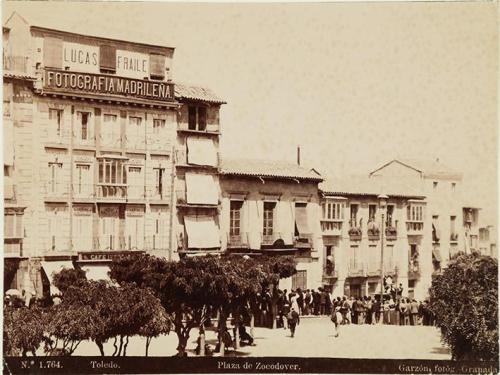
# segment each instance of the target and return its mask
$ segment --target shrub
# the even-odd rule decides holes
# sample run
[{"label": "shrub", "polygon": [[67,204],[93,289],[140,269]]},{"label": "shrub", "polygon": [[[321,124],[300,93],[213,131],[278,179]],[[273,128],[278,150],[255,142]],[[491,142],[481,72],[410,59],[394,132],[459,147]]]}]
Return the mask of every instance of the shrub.
[{"label": "shrub", "polygon": [[496,259],[490,257],[475,255],[461,255],[450,261],[448,268],[433,280],[430,292],[431,299],[430,308],[435,316],[436,322],[441,329],[443,341],[450,346],[452,353],[452,358],[456,360],[491,360],[498,361],[499,357],[498,334],[498,264]]}]

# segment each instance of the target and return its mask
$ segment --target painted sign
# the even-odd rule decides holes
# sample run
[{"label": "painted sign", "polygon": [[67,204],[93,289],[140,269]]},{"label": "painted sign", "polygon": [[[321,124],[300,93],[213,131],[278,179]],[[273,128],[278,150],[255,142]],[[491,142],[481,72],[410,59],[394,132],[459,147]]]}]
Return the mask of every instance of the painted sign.
[{"label": "painted sign", "polygon": [[110,261],[116,258],[133,254],[142,254],[146,252],[142,251],[99,251],[97,252],[81,252],[77,255],[79,255],[79,261]]},{"label": "painted sign", "polygon": [[116,52],[116,75],[119,76],[141,79],[148,78],[149,76],[149,55],[132,51],[118,50]]},{"label": "painted sign", "polygon": [[67,42],[63,42],[63,68],[70,68],[68,70],[91,73],[99,73],[99,46],[94,46]]},{"label": "painted sign", "polygon": [[71,72],[46,69],[44,80],[44,89],[52,89],[63,92],[85,93],[105,95],[111,95],[147,99],[161,101],[172,101],[174,97],[173,88],[173,84],[162,82],[150,81],[96,74]]}]

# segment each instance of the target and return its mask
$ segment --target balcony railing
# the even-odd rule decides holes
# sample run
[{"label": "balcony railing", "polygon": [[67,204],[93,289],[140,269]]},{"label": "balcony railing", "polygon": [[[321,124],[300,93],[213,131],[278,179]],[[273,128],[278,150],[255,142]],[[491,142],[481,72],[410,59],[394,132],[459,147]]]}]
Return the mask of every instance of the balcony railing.
[{"label": "balcony railing", "polygon": [[165,250],[169,248],[169,243],[168,236],[161,235],[137,236],[129,235],[121,236],[111,235],[107,235],[80,237],[74,237],[72,242],[74,250],[79,252],[92,251],[138,251],[161,250]]},{"label": "balcony railing", "polygon": [[248,233],[232,234],[227,233],[227,247],[235,249],[236,248],[249,248]]},{"label": "balcony railing", "polygon": [[108,200],[112,201],[119,200],[125,200],[127,197],[128,189],[128,185],[118,184],[115,185],[111,184],[98,184],[96,187],[96,197],[100,200]]},{"label": "balcony railing", "polygon": [[57,182],[53,181],[49,181],[42,185],[43,195],[46,199],[69,199],[70,185],[66,183]]},{"label": "balcony railing", "polygon": [[178,125],[177,130],[181,132],[187,132],[195,134],[209,134],[218,135],[219,133],[219,126],[216,124],[208,124],[208,122],[205,130],[189,129],[189,127],[187,123],[182,123]]},{"label": "balcony railing", "polygon": [[363,263],[350,263],[348,267],[348,276],[351,277],[364,277],[365,275],[365,268]]},{"label": "balcony railing", "polygon": [[420,266],[418,260],[410,260],[408,264],[408,274],[409,278],[417,278],[420,274]]},{"label": "balcony railing", "polygon": [[273,245],[276,241],[280,240],[284,241],[281,233],[279,232],[274,232],[271,234],[267,234],[261,233],[261,245],[265,246],[269,246]]},{"label": "balcony railing", "polygon": [[4,239],[4,245],[3,243],[4,251],[4,256],[7,257],[20,257],[23,255],[22,252],[22,245],[20,241],[10,240]]},{"label": "balcony railing", "polygon": [[16,56],[3,54],[3,67],[4,71],[16,72],[23,73],[28,73],[29,67],[29,58],[25,56]]},{"label": "balcony railing", "polygon": [[311,233],[302,233],[297,236],[294,237],[294,247],[301,248],[306,248],[310,249],[312,247],[313,241],[313,234]]},{"label": "balcony railing", "polygon": [[326,278],[330,279],[334,279],[338,278],[338,272],[335,268],[334,266],[325,266],[323,269],[323,277]]},{"label": "balcony railing", "polygon": [[360,241],[362,238],[362,231],[360,226],[351,226],[348,232],[349,236],[351,241]]},{"label": "balcony railing", "polygon": [[387,240],[396,240],[397,238],[397,229],[395,226],[389,225],[385,228],[385,235]]},{"label": "balcony railing", "polygon": [[188,154],[186,146],[175,150],[175,162],[177,166],[185,167],[192,166],[197,167],[216,168],[220,163],[220,155],[217,151],[216,156],[216,164],[214,165],[205,165],[191,164],[188,159]]},{"label": "balcony railing", "polygon": [[420,221],[408,221],[406,222],[407,234],[410,235],[423,235],[423,231],[424,223]]},{"label": "balcony railing", "polygon": [[340,236],[341,236],[342,230],[342,226],[343,222],[341,221],[321,220],[321,226],[323,234],[323,235]]},{"label": "balcony railing", "polygon": [[453,242],[457,242],[458,240],[458,233],[451,233],[450,236],[450,241]]},{"label": "balcony railing", "polygon": [[[56,124],[49,124],[49,126],[43,130],[41,136],[47,143],[62,144],[69,144],[71,137],[71,133],[69,129],[63,128],[58,131]],[[63,127],[66,124],[62,124]]]},{"label": "balcony railing", "polygon": [[397,274],[398,270],[397,266],[396,266],[392,260],[385,260],[384,263],[384,275],[389,276],[393,276]]},{"label": "balcony railing", "polygon": [[379,240],[380,238],[380,230],[377,224],[373,221],[369,221],[367,227],[367,235],[369,240]]},{"label": "balcony railing", "polygon": [[376,262],[369,262],[367,268],[367,276],[380,276],[381,274],[381,265],[380,260]]},{"label": "balcony railing", "polygon": [[50,234],[42,240],[39,245],[43,251],[48,253],[59,252],[71,252],[71,242],[69,236],[57,235],[50,235]]}]

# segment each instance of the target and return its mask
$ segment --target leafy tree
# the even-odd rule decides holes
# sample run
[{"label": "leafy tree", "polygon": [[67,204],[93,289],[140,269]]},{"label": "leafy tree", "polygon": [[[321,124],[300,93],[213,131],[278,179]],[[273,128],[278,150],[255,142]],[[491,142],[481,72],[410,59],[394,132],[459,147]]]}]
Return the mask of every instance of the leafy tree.
[{"label": "leafy tree", "polygon": [[430,308],[442,333],[442,340],[450,346],[452,353],[452,358],[456,360],[491,360],[498,361],[498,280],[498,264],[496,259],[475,254],[473,255],[461,255],[452,260],[442,274],[434,278],[430,292]]},{"label": "leafy tree", "polygon": [[86,277],[85,272],[79,268],[72,269],[63,269],[59,272],[54,274],[53,279],[54,284],[63,294],[68,288],[68,287],[77,285],[87,280]]},{"label": "leafy tree", "polygon": [[146,338],[145,356],[148,356],[149,346],[153,338],[157,337],[163,334],[169,334],[172,325],[170,317],[166,312],[162,305],[160,304],[158,299],[156,299],[156,303],[150,307],[152,311],[152,318],[148,320],[146,324],[139,328],[138,334]]},{"label": "leafy tree", "polygon": [[30,351],[34,357],[37,350],[41,345],[44,339],[44,328],[47,315],[42,309],[35,307],[29,309],[25,307],[18,308],[4,307],[4,334],[3,338],[4,354],[8,356],[17,356],[22,355],[24,358]]},{"label": "leafy tree", "polygon": [[287,277],[295,272],[295,264],[288,259],[282,259],[262,257],[261,261],[250,258],[245,260],[236,256],[219,257],[213,256],[184,258],[177,262],[169,262],[163,259],[147,255],[125,257],[115,260],[111,267],[111,278],[117,280],[120,284],[132,282],[143,288],[151,288],[160,299],[164,308],[172,317],[173,326],[178,338],[178,355],[184,356],[190,332],[194,327],[199,327],[202,333],[205,321],[210,318],[210,312],[216,310],[221,312],[220,324],[224,327],[227,316],[232,313],[238,318],[242,310],[251,299],[261,292],[263,286],[277,286],[280,277]]}]

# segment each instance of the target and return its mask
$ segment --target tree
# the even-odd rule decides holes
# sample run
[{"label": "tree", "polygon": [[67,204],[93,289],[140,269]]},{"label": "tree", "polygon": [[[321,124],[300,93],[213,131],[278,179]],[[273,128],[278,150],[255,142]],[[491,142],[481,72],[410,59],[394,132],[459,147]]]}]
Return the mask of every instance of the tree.
[{"label": "tree", "polygon": [[172,317],[173,326],[178,338],[178,355],[184,357],[190,332],[194,327],[199,327],[202,333],[205,321],[210,318],[210,312],[220,310],[220,324],[224,327],[227,316],[232,313],[238,318],[242,310],[251,299],[261,292],[263,286],[277,286],[280,278],[289,276],[295,272],[295,264],[291,258],[283,259],[262,257],[257,260],[250,258],[245,260],[237,256],[227,256],[221,257],[213,256],[184,258],[177,262],[169,262],[163,259],[147,255],[129,256],[114,260],[111,266],[111,278],[118,281],[121,285],[132,282],[143,288],[151,288],[161,301],[164,308]]},{"label": "tree", "polygon": [[442,340],[450,346],[452,353],[452,358],[456,360],[491,360],[498,361],[498,286],[498,264],[496,259],[490,257],[473,254],[473,255],[460,255],[450,262],[447,269],[433,280],[430,292],[430,308],[442,333]]},{"label": "tree", "polygon": [[145,356],[148,356],[149,346],[153,338],[157,337],[162,334],[169,334],[172,325],[170,317],[166,312],[164,308],[160,304],[158,299],[156,299],[157,303],[150,307],[152,314],[152,318],[144,325],[139,329],[138,334],[146,338]]},{"label": "tree", "polygon": [[84,271],[79,268],[75,268],[73,269],[63,269],[59,272],[53,275],[53,281],[55,286],[59,289],[61,293],[64,293],[70,286],[74,286],[86,281],[86,275]]},{"label": "tree", "polygon": [[8,356],[17,356],[22,355],[24,358],[30,351],[34,357],[37,350],[41,345],[44,339],[44,328],[47,315],[42,309],[35,307],[29,309],[25,307],[18,308],[4,307],[4,334],[3,338],[4,354]]}]

